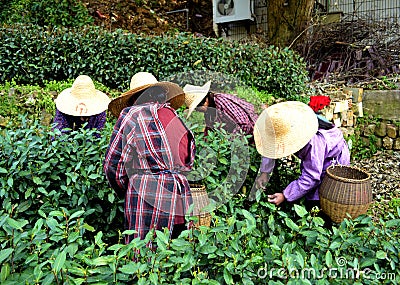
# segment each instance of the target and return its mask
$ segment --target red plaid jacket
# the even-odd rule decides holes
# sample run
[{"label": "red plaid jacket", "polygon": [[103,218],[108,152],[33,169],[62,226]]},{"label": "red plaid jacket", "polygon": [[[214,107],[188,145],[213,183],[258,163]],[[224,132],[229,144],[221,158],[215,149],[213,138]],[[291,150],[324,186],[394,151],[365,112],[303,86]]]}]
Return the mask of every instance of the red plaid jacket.
[{"label": "red plaid jacket", "polygon": [[[125,195],[125,221],[127,229],[136,230],[137,234],[125,237],[127,243],[135,237],[139,237],[143,239],[150,229],[160,230],[166,226],[172,234],[177,201],[182,200],[184,214],[192,202],[191,194],[188,182],[182,172],[190,171],[193,164],[195,153],[195,144],[193,135],[190,130],[185,127],[190,135],[190,160],[185,166],[179,166],[174,162],[165,131],[158,117],[157,110],[168,105],[151,103],[125,108],[121,113],[115,125],[106,154],[104,165],[104,171],[111,187],[120,195]],[[174,110],[170,108],[177,116],[172,123],[183,123]]]},{"label": "red plaid jacket", "polygon": [[241,130],[248,135],[253,135],[253,131],[255,123],[258,117],[252,104],[240,98],[230,94],[218,93],[214,93],[214,99],[216,107],[217,115],[216,117],[210,115],[206,113],[205,118],[207,129],[209,129],[213,127],[214,122],[220,122],[225,123],[225,128],[229,131],[233,133],[237,133]]}]

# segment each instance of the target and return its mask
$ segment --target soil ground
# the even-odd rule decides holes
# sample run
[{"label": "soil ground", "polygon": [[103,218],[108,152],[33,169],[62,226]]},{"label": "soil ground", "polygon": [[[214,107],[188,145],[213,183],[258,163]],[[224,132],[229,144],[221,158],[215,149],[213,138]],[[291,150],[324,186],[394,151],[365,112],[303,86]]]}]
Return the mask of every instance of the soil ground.
[{"label": "soil ground", "polygon": [[141,0],[130,1],[122,0],[88,0],[86,3],[90,14],[94,17],[96,25],[112,30],[119,28],[134,33],[143,33],[153,35],[161,35],[169,31],[186,31],[195,33],[199,33],[205,36],[214,37],[215,35],[212,28],[212,8],[211,1],[199,0],[191,0],[185,1],[175,0],[163,0],[159,1]]}]

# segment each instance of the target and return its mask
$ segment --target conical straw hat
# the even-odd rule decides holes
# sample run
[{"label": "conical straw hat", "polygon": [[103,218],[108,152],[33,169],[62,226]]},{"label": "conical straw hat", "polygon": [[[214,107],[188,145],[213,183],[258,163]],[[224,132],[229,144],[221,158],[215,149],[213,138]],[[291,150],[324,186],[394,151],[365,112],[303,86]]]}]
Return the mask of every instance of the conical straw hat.
[{"label": "conical straw hat", "polygon": [[130,90],[122,94],[118,97],[113,99],[110,103],[108,108],[113,116],[118,117],[121,111],[126,107],[130,106],[130,98],[138,96],[140,92],[152,86],[160,86],[164,88],[167,92],[167,101],[169,101],[171,105],[174,109],[178,109],[180,107],[184,104],[184,92],[180,86],[174,83],[165,81],[159,82],[151,73],[145,72],[139,72],[132,76],[130,83]]},{"label": "conical straw hat", "polygon": [[58,110],[63,113],[74,116],[90,116],[95,115],[107,110],[110,99],[106,94],[96,89],[93,82],[89,76],[85,75],[79,75],[75,80],[71,88],[68,88],[62,91],[55,100],[55,103]]},{"label": "conical straw hat", "polygon": [[211,81],[206,82],[203,86],[197,86],[188,84],[182,89],[185,93],[185,104],[188,108],[188,112],[187,119],[195,109],[208,93],[211,85]]},{"label": "conical straw hat", "polygon": [[305,146],[318,131],[318,120],[316,115],[310,107],[302,102],[294,101],[288,101],[286,102],[278,103],[270,106],[261,113],[256,122],[254,129],[254,137],[257,150],[262,156],[275,159],[285,157],[298,151]]}]

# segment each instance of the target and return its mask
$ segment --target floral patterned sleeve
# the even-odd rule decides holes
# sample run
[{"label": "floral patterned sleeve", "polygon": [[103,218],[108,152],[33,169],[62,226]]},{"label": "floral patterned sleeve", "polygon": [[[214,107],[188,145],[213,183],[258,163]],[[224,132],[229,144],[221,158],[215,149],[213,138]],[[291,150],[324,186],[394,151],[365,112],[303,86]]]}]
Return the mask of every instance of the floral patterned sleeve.
[{"label": "floral patterned sleeve", "polygon": [[[55,124],[54,127],[54,128],[59,130],[63,133],[65,133],[71,130],[73,126],[72,127],[72,123],[69,119],[68,121],[68,115],[65,114],[56,109],[55,115],[53,123]],[[67,130],[68,129],[70,130]]]},{"label": "floral patterned sleeve", "polygon": [[[96,128],[99,132],[104,128],[106,121],[106,111],[103,112],[97,115],[91,116],[91,117],[86,127],[88,129]],[[100,134],[98,133],[95,134],[96,137],[100,137]]]}]

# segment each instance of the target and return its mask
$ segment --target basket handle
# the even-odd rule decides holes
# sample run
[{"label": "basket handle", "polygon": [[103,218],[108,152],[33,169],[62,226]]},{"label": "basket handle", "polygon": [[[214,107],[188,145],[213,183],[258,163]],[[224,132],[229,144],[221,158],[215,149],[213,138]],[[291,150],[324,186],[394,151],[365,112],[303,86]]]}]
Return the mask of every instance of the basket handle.
[{"label": "basket handle", "polygon": [[333,159],[332,157],[332,164],[331,162],[332,169],[334,169],[336,165],[337,166],[342,166],[338,161],[335,156]]}]

